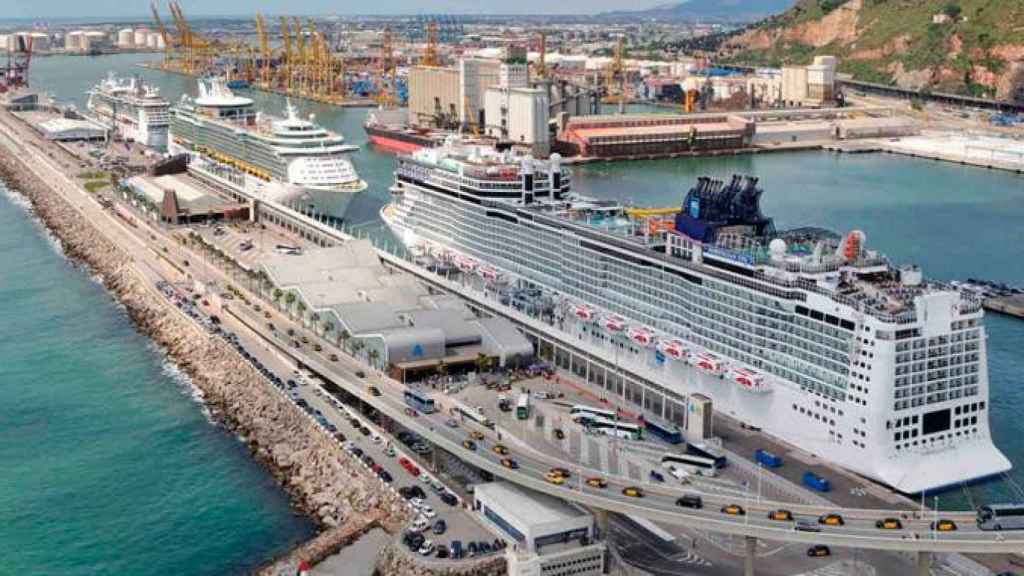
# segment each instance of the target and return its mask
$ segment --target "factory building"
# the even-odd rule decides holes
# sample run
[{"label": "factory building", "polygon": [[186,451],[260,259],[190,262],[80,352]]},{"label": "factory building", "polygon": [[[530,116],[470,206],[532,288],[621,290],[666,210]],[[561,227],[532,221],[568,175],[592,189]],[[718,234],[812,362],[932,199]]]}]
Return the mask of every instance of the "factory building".
[{"label": "factory building", "polygon": [[835,77],[836,59],[832,56],[818,56],[810,66],[788,66],[782,68],[782,100],[785,105],[791,107],[821,107],[831,105],[835,99]]},{"label": "factory building", "polygon": [[509,544],[505,554],[508,561],[508,574],[516,576],[536,575],[551,576],[596,576],[604,573],[606,549],[604,543],[596,542],[594,517],[579,506],[546,494],[529,490],[507,482],[492,482],[475,486],[473,507],[484,524]]},{"label": "factory building", "polygon": [[459,107],[459,115],[462,126],[469,130],[481,131],[485,125],[485,100],[488,87],[493,86],[499,83],[499,75],[500,63],[495,60],[476,58],[464,58],[459,61],[460,81],[460,93],[462,97]]},{"label": "factory building", "polygon": [[460,72],[459,68],[445,67],[415,66],[410,68],[408,76],[408,109],[410,126],[434,127],[456,129],[461,122],[460,110],[465,108],[465,100],[460,92]]},{"label": "factory building", "polygon": [[62,117],[49,119],[39,123],[36,127],[46,139],[56,141],[93,141],[106,139],[107,131],[104,127],[87,120],[71,119]]},{"label": "factory building", "polygon": [[544,89],[523,87],[511,88],[492,87],[487,90],[485,103],[486,134],[491,137],[531,146],[533,155],[537,157],[547,157],[551,150],[548,122],[549,118],[549,102],[547,93]]},{"label": "factory building", "polygon": [[659,157],[718,150],[734,150],[749,147],[755,134],[756,123],[751,119],[729,114],[691,114],[685,115],[649,114],[645,115],[611,115],[570,118],[560,127],[556,148],[566,155],[600,158]]}]

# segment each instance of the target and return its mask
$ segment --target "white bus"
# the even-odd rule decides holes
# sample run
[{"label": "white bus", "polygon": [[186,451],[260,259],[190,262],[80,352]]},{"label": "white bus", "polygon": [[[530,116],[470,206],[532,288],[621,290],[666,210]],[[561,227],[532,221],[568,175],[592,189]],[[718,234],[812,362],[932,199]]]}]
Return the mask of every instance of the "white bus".
[{"label": "white bus", "polygon": [[478,424],[487,428],[493,429],[495,425],[493,421],[492,421],[479,411],[469,407],[456,400],[453,399],[456,412],[462,416]]},{"label": "white bus", "polygon": [[1015,503],[1017,504],[994,504],[982,506],[977,510],[977,525],[980,530],[986,531],[1015,530],[1024,529],[1024,504]]},{"label": "white bus", "polygon": [[661,463],[663,467],[670,470],[674,468],[683,470],[690,473],[710,477],[716,476],[718,468],[714,459],[687,454],[667,453],[661,458]]},{"label": "white bus", "polygon": [[584,422],[585,427],[590,430],[603,434],[631,440],[640,440],[642,437],[642,428],[635,424],[598,417],[595,417]]},{"label": "white bus", "polygon": [[585,423],[596,418],[602,418],[613,421],[617,418],[617,414],[613,411],[600,409],[582,405],[574,405],[570,411],[570,416],[573,421],[579,423]]}]

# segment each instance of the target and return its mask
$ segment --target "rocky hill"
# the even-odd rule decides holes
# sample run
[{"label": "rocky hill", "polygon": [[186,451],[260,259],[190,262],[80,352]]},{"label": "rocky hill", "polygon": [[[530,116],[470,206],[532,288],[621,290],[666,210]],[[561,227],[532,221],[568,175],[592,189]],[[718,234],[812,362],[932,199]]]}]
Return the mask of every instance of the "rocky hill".
[{"label": "rocky hill", "polygon": [[1024,0],[799,0],[790,10],[767,19],[728,40],[722,47],[724,60],[760,65],[805,64],[818,54],[831,54],[840,58],[840,72],[851,73],[856,79],[895,84],[905,88],[944,91],[1006,99],[1024,98]]},{"label": "rocky hill", "polygon": [[757,21],[772,15],[781,13],[794,4],[795,0],[689,0],[682,2],[662,5],[650,9],[634,11],[618,11],[600,15],[616,19],[632,19],[672,21],[730,22],[743,23]]}]

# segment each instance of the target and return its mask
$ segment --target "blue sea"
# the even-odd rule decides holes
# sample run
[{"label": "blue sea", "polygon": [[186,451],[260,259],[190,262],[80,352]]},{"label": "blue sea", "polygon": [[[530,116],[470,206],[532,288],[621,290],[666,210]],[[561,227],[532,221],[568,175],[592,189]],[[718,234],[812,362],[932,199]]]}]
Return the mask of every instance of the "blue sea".
[{"label": "blue sea", "polygon": [[287,497],[266,471],[250,459],[245,445],[209,420],[191,385],[133,325],[127,314],[89,274],[64,258],[57,243],[31,215],[25,200],[0,187],[0,430],[0,574],[93,575],[237,574],[245,572],[312,534],[314,526],[290,510]]}]

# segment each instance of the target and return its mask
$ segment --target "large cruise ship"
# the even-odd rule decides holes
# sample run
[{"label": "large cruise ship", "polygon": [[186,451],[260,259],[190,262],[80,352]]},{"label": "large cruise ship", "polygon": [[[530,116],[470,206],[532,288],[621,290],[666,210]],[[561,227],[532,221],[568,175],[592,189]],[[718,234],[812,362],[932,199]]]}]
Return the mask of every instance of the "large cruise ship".
[{"label": "large cruise ship", "polygon": [[134,141],[153,148],[162,149],[167,146],[169,121],[169,102],[159,94],[159,89],[145,84],[140,78],[120,79],[112,73],[88,92],[87,109],[104,125],[114,127],[125,140]]},{"label": "large cruise ship", "polygon": [[479,277],[478,282],[529,283],[550,289],[561,303],[555,323],[637,375],[647,383],[631,382],[600,369],[580,376],[668,420],[683,421],[685,399],[696,392],[713,399],[716,411],[760,428],[806,452],[906,493],[933,491],[1005,472],[1012,466],[992,442],[989,427],[989,392],[983,311],[979,300],[954,288],[927,280],[917,267],[898,268],[867,246],[865,234],[855,230],[842,237],[814,227],[780,232],[760,210],[761,189],[756,179],[735,177],[729,183],[701,177],[676,209],[632,209],[613,201],[589,199],[570,192],[570,177],[555,154],[547,161],[450,141],[444,148],[422,149],[399,159],[392,201],[380,213],[389,227],[414,254],[446,259]]},{"label": "large cruise ship", "polygon": [[313,122],[313,118],[301,119],[289,100],[284,118],[276,118],[257,112],[251,99],[235,95],[221,78],[200,80],[198,97],[183,96],[180,103],[172,108],[169,153],[189,153],[194,167],[233,182],[250,195],[291,205],[301,211],[342,219],[352,199],[368,185],[359,177],[345,154],[359,147],[345,144],[342,136],[327,130]]}]

